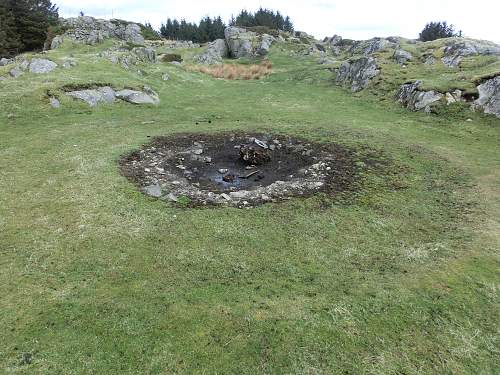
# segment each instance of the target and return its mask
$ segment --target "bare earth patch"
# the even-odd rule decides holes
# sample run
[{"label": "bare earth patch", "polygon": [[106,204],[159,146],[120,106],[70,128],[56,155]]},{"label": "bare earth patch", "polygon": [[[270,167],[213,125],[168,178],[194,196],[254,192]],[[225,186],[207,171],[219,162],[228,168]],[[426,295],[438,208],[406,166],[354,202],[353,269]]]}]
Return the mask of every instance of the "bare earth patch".
[{"label": "bare earth patch", "polygon": [[120,161],[121,173],[137,185],[147,195],[193,206],[208,205],[224,205],[240,207],[254,206],[267,202],[274,202],[295,197],[304,197],[320,192],[334,194],[354,189],[364,162],[360,162],[354,151],[343,146],[331,143],[325,144],[280,135],[262,134],[224,134],[213,135],[193,134],[183,134],[166,137],[157,137],[140,149],[124,156]]}]

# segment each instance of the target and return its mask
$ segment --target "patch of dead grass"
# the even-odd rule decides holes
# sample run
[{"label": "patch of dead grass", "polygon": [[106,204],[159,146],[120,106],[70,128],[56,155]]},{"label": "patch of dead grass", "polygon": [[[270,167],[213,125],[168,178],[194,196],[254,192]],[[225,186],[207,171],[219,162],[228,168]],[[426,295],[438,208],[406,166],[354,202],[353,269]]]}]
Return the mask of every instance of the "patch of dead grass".
[{"label": "patch of dead grass", "polygon": [[215,78],[218,78],[234,80],[257,80],[272,74],[272,62],[265,60],[258,64],[249,65],[235,64],[223,64],[215,66],[193,66],[188,69],[210,75]]}]

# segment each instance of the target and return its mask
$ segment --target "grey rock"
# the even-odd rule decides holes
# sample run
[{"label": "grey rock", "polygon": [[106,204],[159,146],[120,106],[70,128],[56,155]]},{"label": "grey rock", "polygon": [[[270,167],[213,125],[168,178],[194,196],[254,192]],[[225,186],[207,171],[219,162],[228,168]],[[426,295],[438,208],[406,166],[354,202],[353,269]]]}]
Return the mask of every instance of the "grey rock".
[{"label": "grey rock", "polygon": [[375,59],[371,57],[360,57],[362,58],[352,59],[343,63],[338,70],[335,80],[336,84],[346,87],[350,86],[352,92],[357,92],[367,87],[371,80],[379,74],[380,72]]},{"label": "grey rock", "polygon": [[226,42],[228,46],[229,52],[231,57],[237,58],[246,57],[250,57],[254,56],[254,48],[253,43],[257,38],[257,34],[242,28],[236,27],[229,27],[225,29],[225,36]]},{"label": "grey rock", "polygon": [[164,81],[168,81],[170,79],[170,75],[168,73],[164,73],[162,76],[162,80]]},{"label": "grey rock", "polygon": [[142,36],[140,26],[136,24],[117,20],[109,20],[97,19],[85,16],[76,18],[60,19],[62,25],[69,30],[64,34],[64,38],[70,39],[78,43],[94,45],[110,38],[115,38],[139,45],[144,45],[145,41]]},{"label": "grey rock", "polygon": [[196,61],[201,64],[212,65],[221,64],[223,58],[228,57],[229,51],[225,39],[217,39],[209,44],[207,49],[200,55],[196,57]]},{"label": "grey rock", "polygon": [[264,34],[263,36],[262,34],[260,45],[256,51],[256,54],[260,56],[265,56],[269,53],[271,46],[275,40],[275,38],[270,35],[266,34]]},{"label": "grey rock", "polygon": [[159,104],[159,99],[156,93],[152,90],[146,87],[145,86],[144,92],[133,90],[126,89],[116,92],[116,97],[132,104],[153,104],[155,105]]},{"label": "grey rock", "polygon": [[5,58],[1,58],[3,59],[0,59],[0,66],[5,66],[10,64],[14,62],[14,60]]},{"label": "grey rock", "polygon": [[9,71],[9,75],[14,78],[17,78],[23,74],[23,71],[19,68],[21,67],[14,67]]},{"label": "grey rock", "polygon": [[24,59],[19,66],[21,70],[25,71],[26,70],[27,70],[30,64],[28,60]]},{"label": "grey rock", "polygon": [[456,90],[452,92],[447,92],[445,95],[447,103],[447,105],[449,105],[458,102],[463,101],[462,96],[462,91],[457,89],[458,90]]},{"label": "grey rock", "polygon": [[432,55],[427,55],[423,57],[424,59],[424,64],[427,65],[434,65],[436,61],[436,58]]},{"label": "grey rock", "polygon": [[51,97],[50,96],[49,102],[52,108],[56,108],[54,109],[60,108],[61,105],[59,100],[57,98]]},{"label": "grey rock", "polygon": [[412,54],[406,51],[401,49],[397,49],[394,53],[393,58],[398,64],[403,65],[413,58]]},{"label": "grey rock", "polygon": [[322,58],[318,59],[317,63],[321,65],[330,65],[335,63],[336,61],[335,59],[328,57],[320,57]]},{"label": "grey rock", "polygon": [[50,72],[55,69],[58,65],[52,61],[45,59],[43,59],[33,58],[29,66],[29,70],[31,73],[40,74],[45,74]]},{"label": "grey rock", "polygon": [[443,97],[443,94],[433,91],[421,91],[420,89],[421,81],[416,81],[412,83],[403,84],[398,90],[395,96],[396,100],[407,108],[411,110],[416,111],[424,110],[428,113],[432,111],[432,106],[433,106],[440,102]]},{"label": "grey rock", "polygon": [[78,91],[68,92],[67,95],[76,99],[83,100],[92,107],[96,106],[99,102],[109,103],[113,103],[115,99],[115,94],[114,90],[110,87],[106,86],[107,87],[101,87],[97,89],[80,90]]},{"label": "grey rock", "polygon": [[451,38],[446,44],[443,50],[444,54],[442,61],[444,64],[450,67],[458,67],[464,57],[481,55],[485,56],[490,55],[500,56],[500,45],[492,42],[461,38]]},{"label": "grey rock", "polygon": [[489,80],[478,86],[479,98],[475,102],[475,104],[484,109],[484,113],[495,115],[496,117],[500,118],[500,75],[494,78]]},{"label": "grey rock", "polygon": [[50,49],[56,49],[60,47],[64,41],[64,37],[61,35],[57,35],[59,36],[54,37],[51,43]]},{"label": "grey rock", "polygon": [[385,38],[375,38],[363,41],[359,41],[353,44],[349,51],[350,55],[363,55],[368,56],[374,53],[385,49],[392,48],[396,48],[397,44]]},{"label": "grey rock", "polygon": [[147,47],[135,47],[137,48],[133,48],[131,52],[141,61],[144,62],[156,63],[157,59],[156,52],[153,48]]},{"label": "grey rock", "polygon": [[159,198],[162,196],[162,190],[160,185],[158,184],[155,184],[151,185],[144,187],[144,193],[152,197]]}]

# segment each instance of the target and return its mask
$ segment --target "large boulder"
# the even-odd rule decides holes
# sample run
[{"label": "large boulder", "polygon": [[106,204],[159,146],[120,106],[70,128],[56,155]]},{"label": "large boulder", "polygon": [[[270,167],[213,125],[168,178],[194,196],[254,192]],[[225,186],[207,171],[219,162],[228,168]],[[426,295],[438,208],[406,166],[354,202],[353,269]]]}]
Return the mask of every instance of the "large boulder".
[{"label": "large boulder", "polygon": [[157,59],[156,53],[155,49],[154,49],[150,47],[134,47],[131,52],[142,62],[147,62],[156,63]]},{"label": "large boulder", "polygon": [[397,42],[392,38],[371,38],[373,39],[362,41],[358,41],[353,44],[349,50],[350,55],[363,55],[368,56],[374,53],[382,50],[391,48],[394,49],[397,47]]},{"label": "large boulder", "polygon": [[0,59],[0,66],[5,66],[10,64],[14,62],[14,60],[12,59],[11,59],[4,58]]},{"label": "large boulder", "polygon": [[474,103],[482,108],[486,114],[492,114],[499,118],[500,118],[500,75],[494,78],[489,80],[478,86],[479,98]]},{"label": "large boulder", "polygon": [[140,26],[136,24],[119,20],[108,20],[96,19],[92,17],[85,16],[75,18],[61,19],[61,25],[68,30],[64,35],[53,42],[51,47],[56,48],[60,45],[65,38],[70,39],[78,43],[93,45],[101,42],[109,38],[116,38],[131,43],[139,45],[144,45],[145,41],[142,35]]},{"label": "large boulder", "polygon": [[337,75],[335,80],[336,84],[346,87],[349,86],[352,92],[357,92],[367,87],[371,80],[379,74],[380,70],[377,65],[376,59],[369,57],[362,57],[360,58],[352,59],[343,63],[337,71]]},{"label": "large boulder", "polygon": [[398,49],[394,52],[393,57],[393,58],[398,64],[403,65],[413,58],[412,54],[406,51],[401,49]]},{"label": "large boulder", "polygon": [[401,85],[397,92],[395,96],[396,100],[407,108],[413,111],[418,111],[423,110],[428,113],[432,112],[432,107],[440,102],[443,97],[443,94],[433,91],[421,91],[420,89],[421,81],[417,81],[409,83]]},{"label": "large boulder", "polygon": [[29,65],[29,70],[31,73],[40,74],[45,74],[50,72],[55,69],[58,65],[52,61],[46,59],[42,59],[34,58]]},{"label": "large boulder", "polygon": [[67,95],[76,99],[83,100],[92,107],[96,106],[99,102],[108,103],[113,103],[115,99],[115,91],[111,87],[105,86],[107,87],[100,87],[96,89],[79,90],[66,93]]},{"label": "large boulder", "polygon": [[500,56],[500,45],[492,42],[460,38],[451,38],[446,42],[446,46],[443,49],[444,57],[442,58],[442,62],[449,67],[458,67],[464,57],[482,55],[491,55]]},{"label": "large boulder", "polygon": [[225,38],[230,57],[236,58],[247,57],[263,56],[267,55],[272,44],[275,40],[274,37],[267,34],[259,35],[255,32],[249,31],[243,28],[235,27],[228,27],[225,31]]},{"label": "large boulder", "polygon": [[200,55],[195,58],[198,63],[209,65],[213,65],[222,63],[222,59],[228,56],[228,48],[225,39],[217,39],[209,44],[207,49]]},{"label": "large boulder", "polygon": [[116,97],[132,104],[150,104],[157,105],[160,101],[157,94],[153,90],[146,86],[145,86],[143,91],[139,91],[127,89],[122,90],[116,92]]}]

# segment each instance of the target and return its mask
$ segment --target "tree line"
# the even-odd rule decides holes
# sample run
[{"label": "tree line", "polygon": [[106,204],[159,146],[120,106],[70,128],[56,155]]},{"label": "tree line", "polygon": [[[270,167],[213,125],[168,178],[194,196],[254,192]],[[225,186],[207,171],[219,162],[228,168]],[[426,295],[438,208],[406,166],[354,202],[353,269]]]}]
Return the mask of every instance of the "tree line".
[{"label": "tree line", "polygon": [[[224,38],[224,31],[227,26],[220,17],[213,18],[206,16],[198,24],[187,22],[183,19],[179,20],[175,19],[167,19],[166,23],[161,25],[160,33],[163,38],[175,40],[190,40],[197,43],[204,43],[219,39]],[[271,10],[261,8],[254,14],[243,9],[236,17],[232,16],[228,24],[231,26],[250,27],[263,27],[270,30],[280,30],[293,32],[294,28],[290,17],[282,15],[279,11],[275,12]]]},{"label": "tree line", "polygon": [[457,34],[453,25],[450,25],[445,21],[441,22],[431,22],[427,24],[419,35],[419,40],[424,42],[428,41],[432,41],[437,39],[453,37],[462,37],[462,33],[461,29]]},{"label": "tree line", "polygon": [[10,57],[26,51],[30,51],[42,49],[46,40],[49,27],[57,25],[58,21],[58,8],[52,4],[50,0],[0,0],[0,57]]}]

